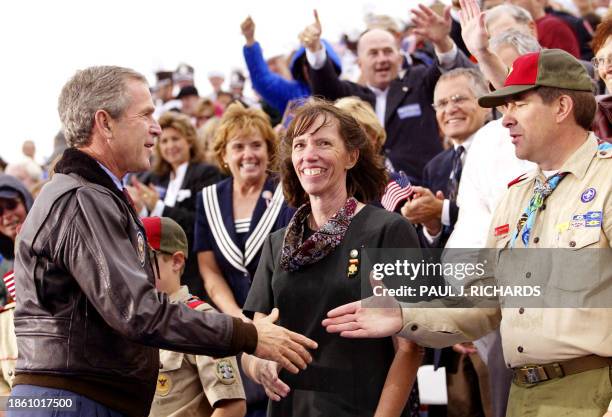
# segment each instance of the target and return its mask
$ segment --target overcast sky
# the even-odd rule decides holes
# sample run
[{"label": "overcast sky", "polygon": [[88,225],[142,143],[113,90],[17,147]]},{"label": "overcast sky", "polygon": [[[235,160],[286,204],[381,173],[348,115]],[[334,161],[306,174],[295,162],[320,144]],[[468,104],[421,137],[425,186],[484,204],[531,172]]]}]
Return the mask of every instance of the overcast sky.
[{"label": "overcast sky", "polygon": [[196,85],[204,95],[210,91],[206,76],[209,71],[216,70],[229,73],[232,68],[244,67],[242,52],[243,39],[238,25],[247,15],[251,15],[256,23],[256,38],[267,52],[288,50],[297,45],[297,33],[312,21],[312,9],[318,9],[325,37],[335,42],[342,32],[361,29],[365,12],[387,13],[404,20],[409,17],[409,11],[418,1],[378,0],[319,0],[297,1],[229,0],[219,1],[161,0],[66,0],[48,1],[20,0],[2,2],[0,6],[0,33],[2,56],[0,78],[3,87],[0,102],[0,117],[2,137],[0,156],[9,161],[19,160],[21,143],[28,138],[37,143],[37,159],[42,159],[52,153],[52,140],[60,126],[56,108],[58,94],[65,81],[78,69],[93,65],[117,65],[131,67],[143,73],[153,82],[153,72],[158,69],[174,69],[180,61],[196,67]]}]

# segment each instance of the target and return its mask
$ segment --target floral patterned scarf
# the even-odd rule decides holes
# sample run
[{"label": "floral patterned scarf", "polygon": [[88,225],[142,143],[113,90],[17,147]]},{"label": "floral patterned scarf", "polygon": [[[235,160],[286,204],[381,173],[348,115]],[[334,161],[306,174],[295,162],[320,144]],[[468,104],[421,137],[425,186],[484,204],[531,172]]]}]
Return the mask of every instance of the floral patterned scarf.
[{"label": "floral patterned scarf", "polygon": [[317,231],[307,239],[303,240],[307,219],[311,212],[311,208],[309,203],[304,204],[297,210],[286,229],[280,263],[281,267],[286,271],[293,272],[306,265],[312,264],[324,258],[336,248],[342,241],[344,237],[357,208],[357,200],[352,197],[346,200],[346,204]]}]

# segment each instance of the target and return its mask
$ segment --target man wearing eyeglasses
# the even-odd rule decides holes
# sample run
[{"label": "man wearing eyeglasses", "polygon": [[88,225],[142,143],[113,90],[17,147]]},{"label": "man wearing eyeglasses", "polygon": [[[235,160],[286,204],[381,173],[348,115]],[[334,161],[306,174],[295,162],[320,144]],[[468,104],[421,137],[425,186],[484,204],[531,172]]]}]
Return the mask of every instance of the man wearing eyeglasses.
[{"label": "man wearing eyeglasses", "polygon": [[414,224],[422,224],[422,243],[430,247],[443,248],[451,232],[458,215],[459,209],[456,202],[456,198],[464,162],[475,132],[485,124],[490,115],[490,111],[478,106],[477,97],[487,93],[487,85],[481,73],[475,69],[457,68],[442,75],[435,87],[433,104],[438,124],[442,133],[452,142],[453,146],[434,157],[423,169],[423,187],[415,187],[415,198],[406,202],[401,213]]}]

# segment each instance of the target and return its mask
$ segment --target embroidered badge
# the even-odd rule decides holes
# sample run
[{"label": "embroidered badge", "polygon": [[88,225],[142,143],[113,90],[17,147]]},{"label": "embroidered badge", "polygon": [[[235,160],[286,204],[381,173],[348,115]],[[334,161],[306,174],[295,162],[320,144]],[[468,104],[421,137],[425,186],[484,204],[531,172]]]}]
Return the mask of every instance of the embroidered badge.
[{"label": "embroidered badge", "polygon": [[555,226],[558,233],[562,233],[568,230],[570,226],[570,222],[562,222],[564,223],[560,223]]},{"label": "embroidered badge", "polygon": [[509,224],[505,224],[500,226],[499,226],[494,229],[494,236],[497,237],[504,236],[508,234],[509,232]]},{"label": "embroidered badge", "polygon": [[144,267],[145,263],[145,241],[143,233],[139,230],[137,233],[137,247],[138,255],[141,266],[142,267]]},{"label": "embroidered badge", "polygon": [[216,376],[220,382],[226,385],[234,384],[236,380],[235,371],[232,364],[230,360],[226,359],[222,359],[217,361],[215,371]]},{"label": "embroidered badge", "polygon": [[588,211],[584,216],[585,222],[585,226],[588,227],[601,227],[602,222],[603,218],[603,214],[602,211]]},{"label": "embroidered badge", "polygon": [[156,393],[157,395],[162,396],[167,396],[169,393],[172,387],[172,381],[169,376],[163,373],[160,373],[157,380]]},{"label": "embroidered badge", "polygon": [[596,190],[593,188],[589,188],[583,192],[581,196],[581,200],[583,203],[587,203],[593,200],[596,196]]}]

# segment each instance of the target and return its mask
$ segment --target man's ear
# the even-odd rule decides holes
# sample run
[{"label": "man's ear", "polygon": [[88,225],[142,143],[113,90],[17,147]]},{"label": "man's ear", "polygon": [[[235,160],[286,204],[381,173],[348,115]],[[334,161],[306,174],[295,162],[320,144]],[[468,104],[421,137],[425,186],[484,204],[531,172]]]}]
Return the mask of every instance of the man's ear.
[{"label": "man's ear", "polygon": [[181,251],[176,251],[172,256],[172,267],[174,271],[180,271],[183,267],[185,265],[185,261],[186,259],[184,253]]},{"label": "man's ear", "polygon": [[575,111],[574,106],[574,102],[571,97],[565,95],[561,95],[558,99],[556,110],[556,119],[557,123],[561,123],[569,117],[573,117],[572,114]]},{"label": "man's ear", "polygon": [[94,128],[98,130],[103,137],[108,140],[113,138],[112,127],[113,121],[110,115],[107,111],[103,110],[97,110],[94,116]]}]

